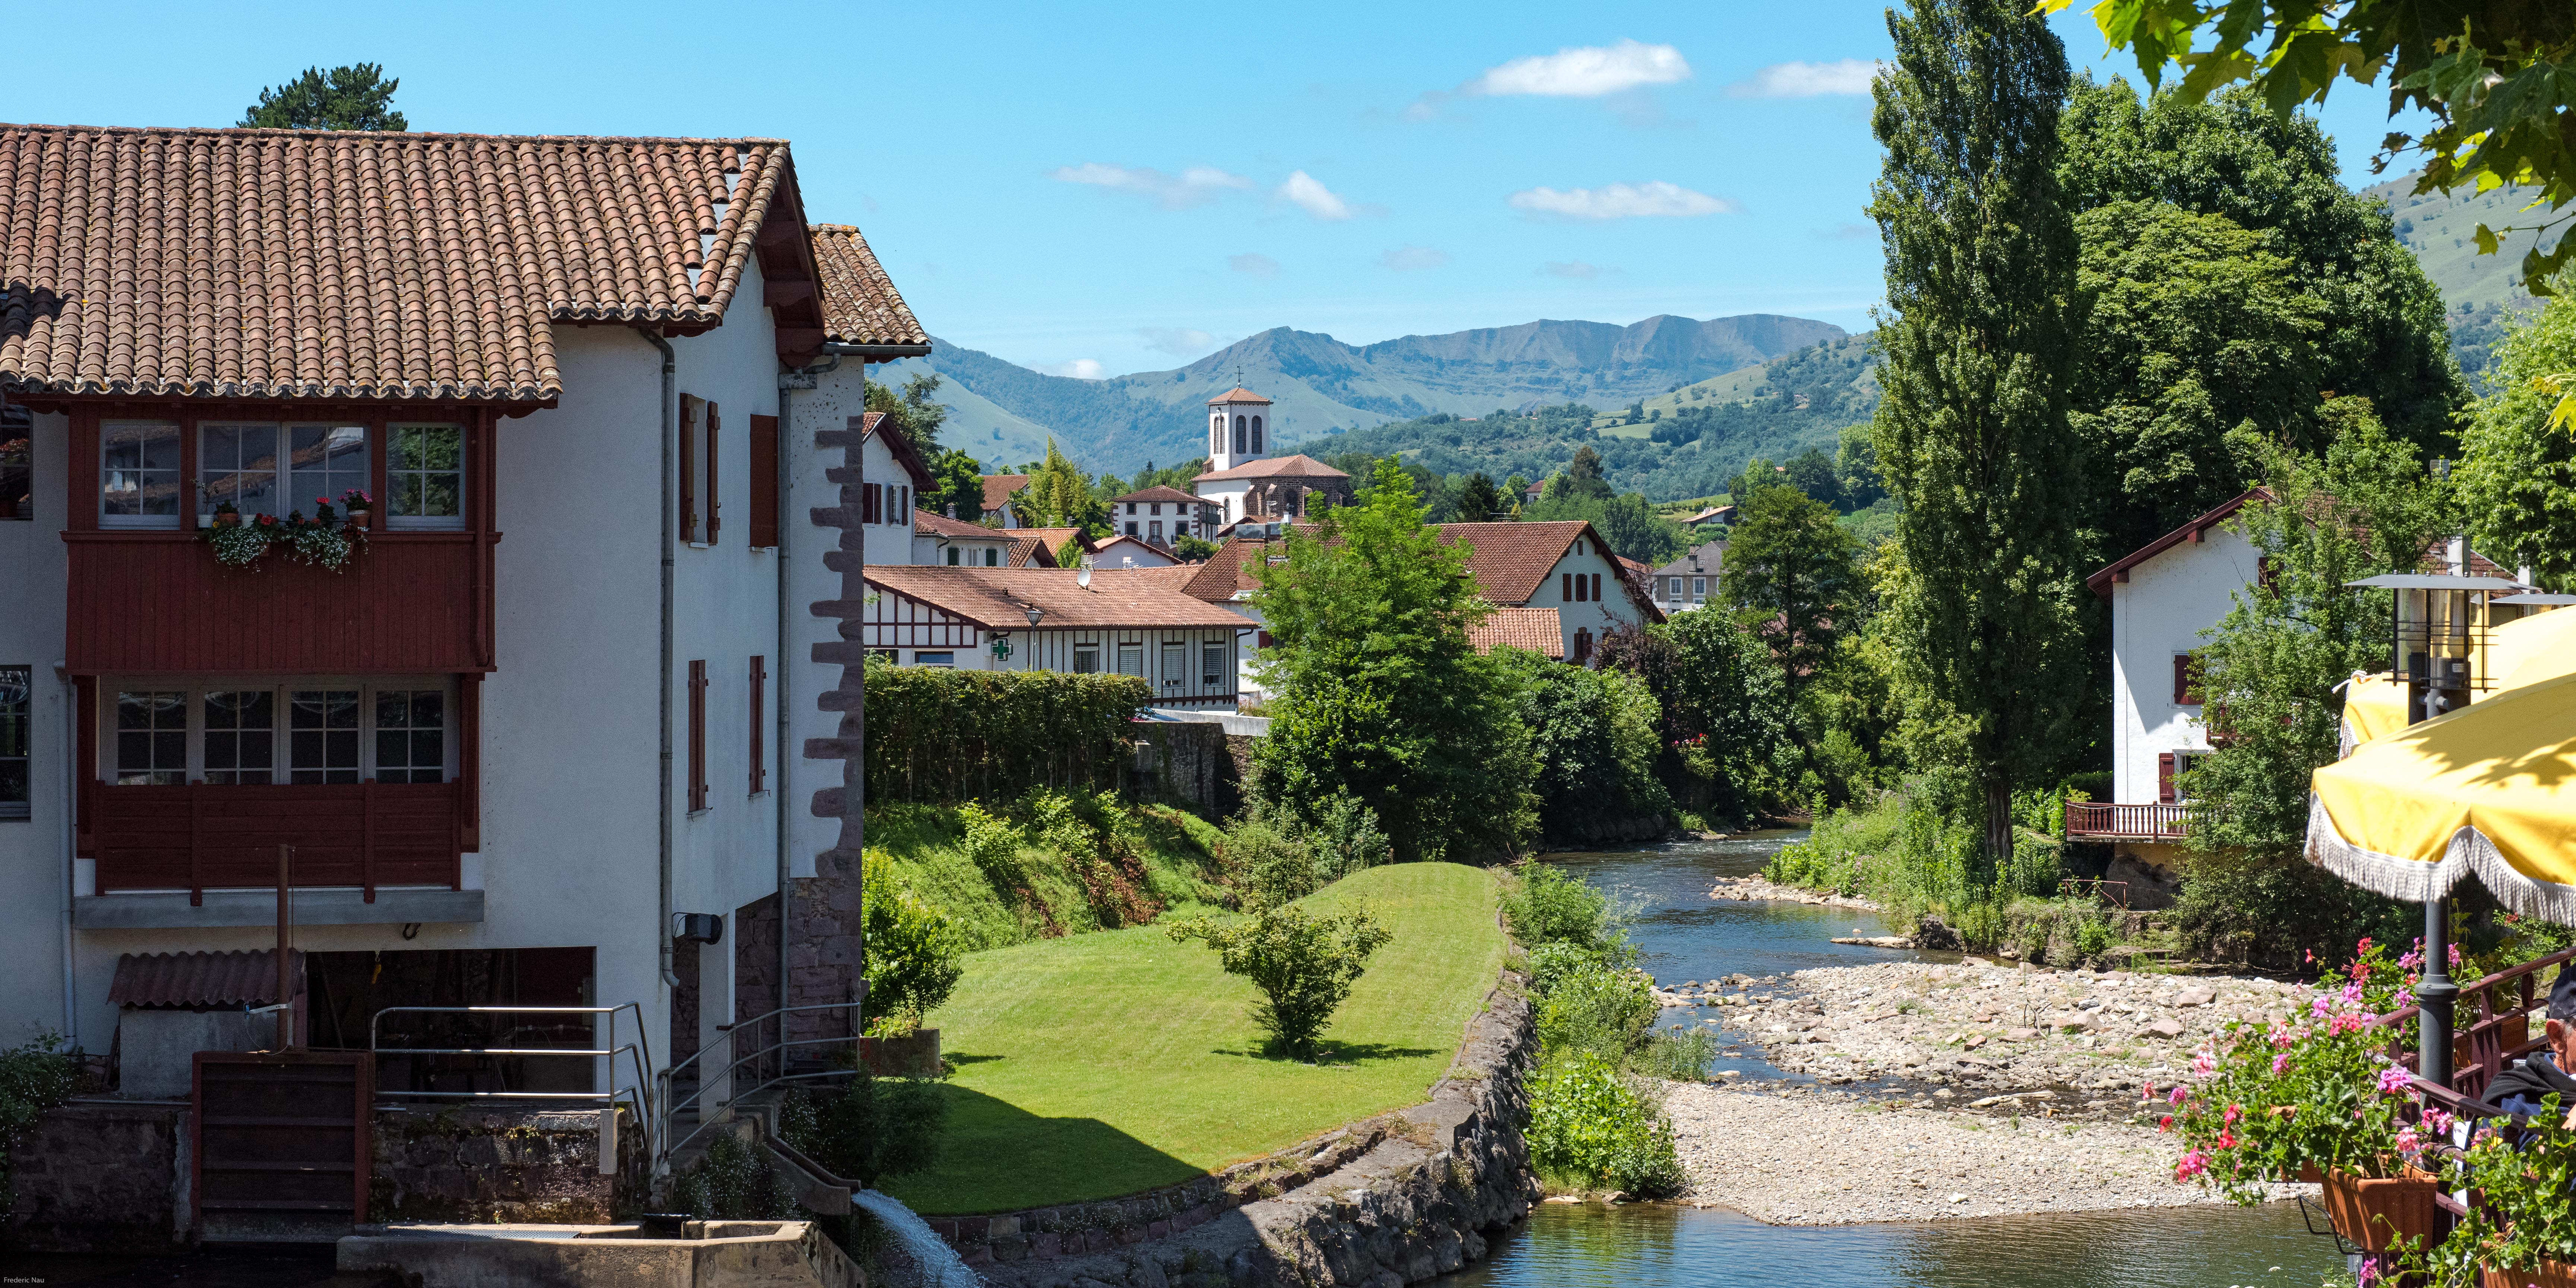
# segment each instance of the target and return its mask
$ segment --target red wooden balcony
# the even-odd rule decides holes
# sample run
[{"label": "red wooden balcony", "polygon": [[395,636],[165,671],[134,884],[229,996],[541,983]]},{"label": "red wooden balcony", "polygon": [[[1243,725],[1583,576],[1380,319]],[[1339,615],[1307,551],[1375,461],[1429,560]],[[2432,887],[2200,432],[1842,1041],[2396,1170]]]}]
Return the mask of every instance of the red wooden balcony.
[{"label": "red wooden balcony", "polygon": [[2069,839],[2179,842],[2187,835],[2189,808],[2188,804],[2118,804],[2091,802],[2067,802],[2064,828]]},{"label": "red wooden balcony", "polygon": [[66,531],[70,557],[66,644],[70,669],[77,674],[185,672],[345,674],[490,671],[493,666],[491,546],[477,532],[379,533],[337,573],[270,555],[253,571],[222,568],[208,545],[186,532]]},{"label": "red wooden balcony", "polygon": [[370,781],[358,784],[130,786],[95,784],[90,789],[98,892],[187,889],[198,903],[205,888],[275,888],[279,844],[295,846],[290,873],[293,885],[361,887],[371,903],[378,885],[432,885],[459,888],[468,805],[462,784],[380,784]]}]

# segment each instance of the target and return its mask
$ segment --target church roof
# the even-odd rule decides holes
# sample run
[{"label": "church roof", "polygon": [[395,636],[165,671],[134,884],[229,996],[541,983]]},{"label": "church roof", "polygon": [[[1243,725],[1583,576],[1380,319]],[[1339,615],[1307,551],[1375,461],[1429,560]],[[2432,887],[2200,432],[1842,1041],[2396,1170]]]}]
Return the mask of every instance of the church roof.
[{"label": "church roof", "polygon": [[1282,476],[1347,479],[1347,474],[1303,454],[1294,454],[1285,457],[1265,458],[1220,471],[1213,471],[1196,476],[1193,482]]},{"label": "church roof", "polygon": [[1229,392],[1209,400],[1209,405],[1230,404],[1236,403],[1268,405],[1273,401],[1239,386]]}]

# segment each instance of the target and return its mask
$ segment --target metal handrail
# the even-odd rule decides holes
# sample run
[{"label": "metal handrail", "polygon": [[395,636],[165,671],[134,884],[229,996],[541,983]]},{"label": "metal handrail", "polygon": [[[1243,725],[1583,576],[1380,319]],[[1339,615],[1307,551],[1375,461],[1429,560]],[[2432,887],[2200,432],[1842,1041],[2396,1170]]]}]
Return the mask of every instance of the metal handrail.
[{"label": "metal handrail", "polygon": [[[586,1101],[614,1108],[621,1100],[631,1103],[645,1132],[649,1155],[660,1158],[663,1123],[653,1110],[652,1057],[639,1003],[629,1002],[610,1006],[399,1006],[380,1008],[369,1019],[369,1050],[377,1055],[498,1055],[611,1060],[612,1087],[604,1092],[469,1091],[463,1092],[390,1090],[378,1087],[378,1099],[424,1098],[473,1100]],[[605,1048],[423,1048],[382,1046],[379,1025],[384,1014],[412,1013],[608,1015],[609,1031]],[[632,1084],[623,1090],[614,1085],[614,1060],[617,1055],[627,1055],[635,1076]],[[624,1043],[617,1042],[617,1014],[630,1011],[634,1013],[635,1040]]]},{"label": "metal handrail", "polygon": [[[860,1035],[854,1030],[848,1035],[789,1040],[785,1036],[784,1017],[790,1014],[838,1010],[856,1013],[863,1003],[856,1000],[779,1008],[721,1028],[717,1039],[730,1055],[723,1067],[730,1103],[786,1082],[842,1077],[847,1071],[836,1069],[805,1073],[788,1073],[783,1059],[778,1072],[748,1087],[739,1086],[734,1078],[743,1065],[798,1047],[847,1043],[853,1047],[854,1065]],[[711,1044],[659,1073],[661,1099],[669,1119],[660,1134],[665,1143],[657,1156],[657,1162],[692,1142],[713,1124],[702,1120],[685,1135],[674,1139],[679,1114],[700,1106],[708,1088],[703,1066],[698,1087],[685,1097],[678,1097],[674,1084],[681,1073],[712,1054],[717,1046]],[[777,1021],[779,1040],[746,1053],[735,1050],[735,1035],[750,1030],[757,1032],[765,1023]]]}]

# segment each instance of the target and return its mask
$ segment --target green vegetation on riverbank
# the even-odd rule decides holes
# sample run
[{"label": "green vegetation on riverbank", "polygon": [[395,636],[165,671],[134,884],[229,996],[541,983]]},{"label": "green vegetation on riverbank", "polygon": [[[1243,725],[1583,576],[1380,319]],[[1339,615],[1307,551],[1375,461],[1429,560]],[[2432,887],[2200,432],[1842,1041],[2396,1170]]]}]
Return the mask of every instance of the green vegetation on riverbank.
[{"label": "green vegetation on riverbank", "polygon": [[897,885],[956,921],[966,949],[989,949],[1106,928],[1143,924],[1168,909],[1224,904],[1228,896],[1218,855],[1221,833],[1203,819],[1169,806],[1127,806],[1108,794],[1032,793],[1004,807],[889,804],[869,811],[869,850],[884,855]]},{"label": "green vegetation on riverbank", "polygon": [[925,1213],[980,1212],[1101,1199],[1166,1185],[1287,1146],[1330,1127],[1417,1102],[1442,1074],[1503,965],[1494,876],[1484,870],[1439,862],[1368,868],[1301,902],[1324,914],[1365,903],[1392,934],[1335,1016],[1315,1064],[1263,1056],[1264,1035],[1251,1017],[1253,985],[1223,973],[1215,954],[1143,926],[1019,944],[969,955],[964,977],[946,1004],[928,1017],[957,1071],[941,1088],[950,1105],[939,1165],[888,1185],[889,1192]]}]

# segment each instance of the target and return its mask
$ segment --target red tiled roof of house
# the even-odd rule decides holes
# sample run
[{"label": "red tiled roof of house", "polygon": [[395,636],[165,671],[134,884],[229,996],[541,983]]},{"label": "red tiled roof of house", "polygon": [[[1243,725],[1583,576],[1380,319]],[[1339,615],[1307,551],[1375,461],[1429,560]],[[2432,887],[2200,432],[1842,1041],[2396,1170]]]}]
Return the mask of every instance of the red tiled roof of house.
[{"label": "red tiled roof of house", "polygon": [[[1487,600],[1501,606],[1523,605],[1535,595],[1578,537],[1586,537],[1607,555],[1609,548],[1587,521],[1452,523],[1437,525],[1444,542],[1466,541],[1472,547],[1467,566]],[[1664,616],[1642,584],[1623,577],[1620,585],[1647,622],[1663,621]]]},{"label": "red tiled roof of house", "polygon": [[1174,589],[1167,570],[1095,570],[1088,590],[1080,586],[1074,570],[921,567],[868,565],[866,582],[991,630],[1030,630],[1026,609],[1033,605],[1043,610],[1037,629],[1185,627],[1241,627],[1245,619]]},{"label": "red tiled roof of house", "polygon": [[1288,456],[1266,458],[1220,471],[1213,471],[1195,476],[1194,482],[1264,477],[1309,477],[1347,479],[1347,474],[1301,453]]},{"label": "red tiled roof of house", "polygon": [[1001,541],[1014,536],[1017,532],[1007,532],[921,510],[915,510],[915,534],[982,541]]},{"label": "red tiled roof of house", "polygon": [[1121,559],[1138,560],[1153,558],[1177,562],[1177,558],[1170,550],[1159,548],[1139,538],[1122,534],[1114,536],[1093,546],[1090,553],[1096,567],[1163,567],[1167,564],[1121,563]]},{"label": "red tiled roof of house", "polygon": [[1565,655],[1564,635],[1558,611],[1553,608],[1507,608],[1496,608],[1491,615],[1468,631],[1469,642],[1480,653],[1506,646],[1531,650],[1561,661]]},{"label": "red tiled roof of house", "polygon": [[920,346],[926,350],[930,339],[892,283],[858,228],[849,225],[815,224],[810,231],[823,308],[825,336],[830,342],[865,345]]},{"label": "red tiled roof of house", "polygon": [[1027,486],[1032,476],[1024,474],[981,475],[983,490],[983,509],[988,513],[1006,509],[1010,495]]},{"label": "red tiled roof of house", "polygon": [[1168,486],[1160,485],[1114,498],[1113,504],[1131,502],[1143,503],[1158,502],[1191,505],[1200,504],[1200,499],[1194,495]]},{"label": "red tiled roof of house", "polygon": [[1206,602],[1221,603],[1233,600],[1238,591],[1247,592],[1259,588],[1254,570],[1261,566],[1260,560],[1274,553],[1284,556],[1286,542],[1232,536],[1221,544],[1215,554],[1199,564],[1186,565],[1194,573],[1184,584],[1188,593]]},{"label": "red tiled roof of house", "polygon": [[[420,133],[0,125],[0,191],[10,195],[0,233],[0,374],[28,393],[247,398],[553,400],[563,392],[554,323],[661,324],[668,332],[695,333],[720,324],[757,255],[772,285],[813,272],[787,144],[781,140],[503,136]],[[762,237],[765,222],[794,227],[793,238]],[[782,324],[782,352],[821,335],[792,339]]]},{"label": "red tiled roof of house", "polygon": [[1209,405],[1226,404],[1255,404],[1268,405],[1273,401],[1242,387],[1237,387],[1232,390],[1209,400]]}]

